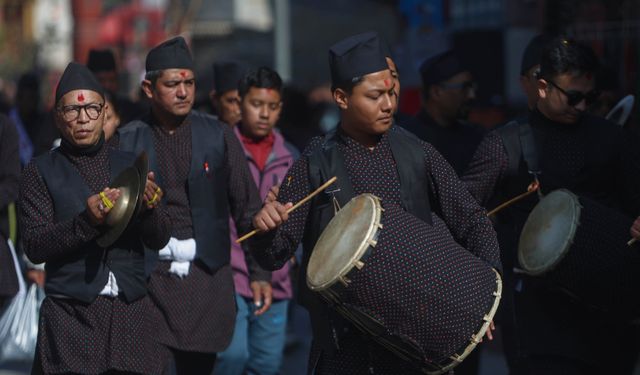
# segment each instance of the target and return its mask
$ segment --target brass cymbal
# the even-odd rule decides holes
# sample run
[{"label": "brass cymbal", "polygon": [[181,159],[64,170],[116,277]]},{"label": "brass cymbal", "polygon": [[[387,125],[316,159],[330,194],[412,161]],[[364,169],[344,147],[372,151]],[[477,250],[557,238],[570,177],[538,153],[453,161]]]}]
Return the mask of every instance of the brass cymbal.
[{"label": "brass cymbal", "polygon": [[109,186],[120,190],[120,196],[114,204],[113,208],[110,210],[105,219],[105,223],[108,228],[96,241],[99,246],[105,248],[111,245],[120,237],[127,227],[133,216],[136,210],[138,200],[141,200],[140,193],[140,176],[136,167],[132,166],[122,171]]},{"label": "brass cymbal", "polygon": [[134,166],[137,170],[139,175],[140,181],[140,185],[138,195],[138,201],[136,207],[135,216],[139,215],[142,211],[144,200],[143,198],[147,180],[147,176],[149,171],[149,166],[147,153],[143,150],[138,156],[134,162]]}]

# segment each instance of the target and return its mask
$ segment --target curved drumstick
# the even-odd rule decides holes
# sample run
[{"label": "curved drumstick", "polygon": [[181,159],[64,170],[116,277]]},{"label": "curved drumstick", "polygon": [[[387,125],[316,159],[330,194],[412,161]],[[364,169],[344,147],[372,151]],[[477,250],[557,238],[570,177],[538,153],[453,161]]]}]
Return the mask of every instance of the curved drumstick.
[{"label": "curved drumstick", "polygon": [[526,192],[515,197],[503,203],[487,213],[487,217],[495,214],[501,210],[522,199],[526,197],[539,189],[540,185],[538,181],[533,181],[528,187]]},{"label": "curved drumstick", "polygon": [[[287,214],[290,213],[311,199],[332,184],[338,179],[334,176],[307,196],[298,202],[293,206],[287,210]],[[240,243],[258,233],[258,229],[254,229],[254,230],[244,235],[236,240],[236,243]]]}]

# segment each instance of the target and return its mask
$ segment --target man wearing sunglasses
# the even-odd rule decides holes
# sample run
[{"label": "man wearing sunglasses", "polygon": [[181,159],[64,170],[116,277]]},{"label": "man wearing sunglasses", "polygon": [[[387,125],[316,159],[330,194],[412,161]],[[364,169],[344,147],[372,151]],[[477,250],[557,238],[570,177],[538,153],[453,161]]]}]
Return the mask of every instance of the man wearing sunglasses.
[{"label": "man wearing sunglasses", "polygon": [[420,68],[423,90],[422,110],[406,124],[400,124],[423,140],[432,144],[444,157],[451,164],[458,175],[464,171],[474,152],[484,135],[484,130],[480,127],[466,122],[469,115],[471,103],[475,100],[477,87],[471,74],[454,52],[450,50],[432,57],[423,62]]},{"label": "man wearing sunglasses", "polygon": [[[584,111],[598,97],[595,88],[595,74],[600,66],[591,48],[563,38],[556,38],[548,43],[541,54],[540,71],[537,81],[538,101],[528,117],[528,124],[514,122],[489,133],[479,146],[469,167],[461,179],[484,207],[493,199],[501,202],[525,192],[534,178],[539,182],[543,195],[563,187],[582,197],[587,197],[630,217],[636,217],[640,211],[640,145],[636,137],[603,119],[588,114]],[[636,335],[625,321],[560,292],[546,277],[524,276],[512,286],[515,314],[515,329],[519,338],[509,359],[511,374],[631,374],[638,351]],[[531,210],[539,200],[535,193],[497,214],[496,224],[505,269],[510,271],[518,266],[515,255],[521,230]],[[605,220],[601,225],[603,234],[619,229],[617,225]],[[593,241],[595,250],[606,252],[607,248],[597,249],[598,241]],[[593,239],[603,237],[594,232]],[[619,360],[609,361],[614,356]]]}]

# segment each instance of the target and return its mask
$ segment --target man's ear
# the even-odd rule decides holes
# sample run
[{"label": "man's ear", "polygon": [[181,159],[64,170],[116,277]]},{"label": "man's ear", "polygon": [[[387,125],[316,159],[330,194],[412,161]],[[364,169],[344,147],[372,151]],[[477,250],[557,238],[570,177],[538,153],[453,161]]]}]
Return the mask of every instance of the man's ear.
[{"label": "man's ear", "polygon": [[153,97],[153,87],[151,81],[146,79],[142,81],[141,86],[142,89],[148,99],[152,99]]},{"label": "man's ear", "polygon": [[442,92],[442,88],[436,84],[433,84],[428,87],[429,98],[437,99],[440,99]]},{"label": "man's ear", "polygon": [[547,94],[548,83],[546,80],[542,79],[538,79],[537,81],[538,89],[538,96],[543,99],[546,98]]},{"label": "man's ear", "polygon": [[349,102],[349,95],[342,89],[338,88],[334,90],[333,95],[334,100],[340,109],[345,110],[348,108]]}]

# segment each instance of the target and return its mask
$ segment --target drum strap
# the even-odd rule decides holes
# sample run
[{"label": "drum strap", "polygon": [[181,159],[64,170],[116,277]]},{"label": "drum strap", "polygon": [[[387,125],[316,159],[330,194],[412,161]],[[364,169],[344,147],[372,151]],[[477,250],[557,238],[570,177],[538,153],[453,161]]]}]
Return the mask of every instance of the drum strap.
[{"label": "drum strap", "polygon": [[[404,209],[427,223],[432,224],[432,208],[439,214],[440,208],[432,193],[430,174],[426,167],[424,152],[419,141],[410,133],[399,127],[394,127],[388,134],[389,142],[396,164],[401,187],[400,196]],[[350,182],[349,176],[343,160],[343,156],[336,145],[338,134],[336,130],[325,136],[322,148],[309,156],[309,166],[312,188],[319,185],[333,176],[338,176],[335,186],[326,191],[325,198],[319,198],[316,202],[326,199],[329,193],[340,206],[344,206],[356,195]]]},{"label": "drum strap", "polygon": [[529,173],[533,175],[537,178],[537,177],[541,172],[539,164],[539,160],[536,146],[531,127],[528,123],[520,124],[519,131],[519,136],[520,142],[522,149],[522,154],[526,164],[528,168]]},{"label": "drum strap", "polygon": [[499,134],[502,140],[508,156],[508,175],[513,176],[518,174],[521,157],[525,162],[529,173],[535,176],[541,174],[538,154],[531,127],[528,123],[519,123],[516,121],[511,121],[503,127],[497,130],[497,134]]}]

